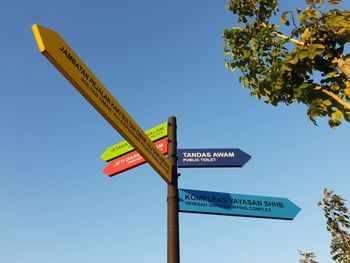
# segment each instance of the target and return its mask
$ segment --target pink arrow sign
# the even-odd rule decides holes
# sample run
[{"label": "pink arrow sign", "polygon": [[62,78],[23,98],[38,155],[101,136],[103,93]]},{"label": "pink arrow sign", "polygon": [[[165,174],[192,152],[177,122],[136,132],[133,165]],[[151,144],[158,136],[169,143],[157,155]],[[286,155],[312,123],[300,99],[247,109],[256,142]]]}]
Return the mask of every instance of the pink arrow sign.
[{"label": "pink arrow sign", "polygon": [[[104,168],[103,172],[110,177],[115,175],[126,171],[132,168],[136,167],[145,163],[146,162],[144,158],[136,151],[134,151],[130,153],[122,156],[122,157],[117,158],[108,163],[108,165]],[[156,147],[160,150],[161,153],[166,154],[167,154],[168,150],[168,144],[167,137],[163,139],[158,141],[154,143]]]}]

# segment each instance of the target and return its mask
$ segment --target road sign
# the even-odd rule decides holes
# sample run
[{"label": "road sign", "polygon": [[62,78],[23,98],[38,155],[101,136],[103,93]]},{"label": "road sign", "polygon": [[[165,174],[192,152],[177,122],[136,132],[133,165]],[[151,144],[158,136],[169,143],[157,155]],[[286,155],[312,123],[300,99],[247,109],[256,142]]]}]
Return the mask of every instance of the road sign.
[{"label": "road sign", "polygon": [[[134,149],[127,141],[123,141],[119,143],[109,147],[101,156],[100,158],[106,161],[110,161],[134,150]],[[168,124],[169,123],[165,122],[161,124],[146,131],[145,132],[145,133],[150,139],[153,142],[161,139],[167,137],[168,133]]]},{"label": "road sign", "polygon": [[[126,171],[132,168],[136,167],[145,163],[146,162],[144,158],[136,151],[133,151],[113,160],[110,162],[108,164],[103,171],[106,175],[110,176],[110,177]],[[167,138],[155,142],[156,147],[164,154],[167,154],[168,150],[168,142]]]},{"label": "road sign", "polygon": [[210,214],[235,216],[276,219],[293,220],[301,209],[289,200],[285,198],[271,197],[250,195],[234,194],[203,191],[179,189],[179,211],[182,212]]},{"label": "road sign", "polygon": [[171,182],[171,166],[163,154],[157,149],[153,143],[137,124],[113,96],[109,92],[90,70],[85,64],[60,36],[57,32],[51,30],[35,24],[32,29],[40,51],[67,79],[118,132],[138,151],[166,182]]},{"label": "road sign", "polygon": [[241,167],[250,160],[251,156],[239,149],[178,149],[178,167]]}]

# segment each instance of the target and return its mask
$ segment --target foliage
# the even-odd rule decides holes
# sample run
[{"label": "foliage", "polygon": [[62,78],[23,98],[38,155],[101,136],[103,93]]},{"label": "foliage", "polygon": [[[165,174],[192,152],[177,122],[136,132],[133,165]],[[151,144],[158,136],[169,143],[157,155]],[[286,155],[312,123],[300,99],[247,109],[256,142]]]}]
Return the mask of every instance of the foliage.
[{"label": "foliage", "polygon": [[[331,232],[332,238],[330,246],[331,250],[330,252],[334,261],[338,263],[350,263],[350,213],[345,203],[346,199],[345,201],[341,196],[335,194],[331,191],[324,189],[324,196],[323,200],[318,203],[318,206],[322,207],[325,216],[327,220],[327,231]],[[316,257],[314,253],[304,253],[299,250],[299,254],[303,257],[299,262],[304,263],[318,263],[317,261],[313,261]]]},{"label": "foliage", "polygon": [[[287,11],[280,13],[277,0],[229,0],[227,7],[232,13],[238,17],[238,25],[242,26],[224,30],[223,35],[225,41],[224,52],[230,57],[226,61],[226,66],[232,70],[239,68],[243,75],[238,78],[245,88],[249,88],[252,95],[269,103],[276,106],[280,103],[291,104],[295,102],[305,104],[308,108],[307,114],[311,121],[316,124],[315,117],[328,116],[330,125],[333,129],[344,121],[350,121],[350,63],[350,54],[344,54],[345,45],[350,42],[350,11],[341,11],[337,9],[327,10],[342,1],[328,0],[328,7],[323,6],[325,0],[306,0],[307,7],[302,11],[299,7],[296,12],[299,18],[295,19],[295,12]],[[270,21],[280,15],[279,22],[286,28],[290,28],[290,33],[288,37],[277,31],[279,27]]]},{"label": "foliage", "polygon": [[301,260],[298,261],[301,263],[319,263],[313,259],[316,257],[314,253],[310,252],[303,252],[299,250],[299,254],[303,257]]},{"label": "foliage", "polygon": [[318,205],[323,209],[325,216],[327,220],[327,230],[331,233],[332,237],[331,246],[330,244],[332,258],[335,262],[344,263],[350,263],[350,215],[349,210],[346,206],[345,201],[341,196],[335,194],[331,191],[324,189],[324,197],[322,201]]}]

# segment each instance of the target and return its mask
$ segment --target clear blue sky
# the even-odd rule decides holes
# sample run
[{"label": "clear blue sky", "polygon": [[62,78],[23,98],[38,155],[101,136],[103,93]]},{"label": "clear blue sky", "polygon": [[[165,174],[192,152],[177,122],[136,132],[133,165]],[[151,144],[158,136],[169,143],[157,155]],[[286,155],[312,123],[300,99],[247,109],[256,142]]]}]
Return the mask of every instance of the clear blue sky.
[{"label": "clear blue sky", "polygon": [[[107,147],[122,140],[121,136],[106,122],[39,52],[31,30],[31,25],[37,23],[59,32],[107,88],[139,124],[145,130],[164,122],[173,114],[178,119],[178,148],[240,148],[251,155],[253,159],[240,169],[181,169],[180,188],[288,198],[303,209],[293,221],[286,221],[192,214],[180,214],[181,257],[182,262],[258,263],[298,263],[298,249],[315,252],[322,263],[332,262],[328,250],[330,238],[322,212],[317,205],[326,186],[349,200],[350,176],[348,162],[350,125],[345,124],[334,131],[329,128],[325,120],[320,120],[317,128],[307,119],[304,105],[272,107],[251,97],[238,81],[239,73],[233,74],[225,69],[221,35],[223,28],[232,26],[231,14],[225,9],[226,1],[163,1],[159,0],[107,1],[34,1],[4,0],[0,7],[1,41],[0,166],[0,263],[27,263],[166,262],[166,184],[147,164],[112,178],[105,176],[102,171],[106,163],[98,158]],[[288,8],[295,8],[303,1],[288,1]]]}]

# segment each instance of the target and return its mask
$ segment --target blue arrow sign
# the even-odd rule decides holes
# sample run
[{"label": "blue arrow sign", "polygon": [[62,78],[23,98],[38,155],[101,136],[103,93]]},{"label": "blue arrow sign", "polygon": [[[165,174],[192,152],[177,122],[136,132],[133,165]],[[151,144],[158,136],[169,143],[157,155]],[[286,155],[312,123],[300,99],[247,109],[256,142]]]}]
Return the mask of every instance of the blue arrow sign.
[{"label": "blue arrow sign", "polygon": [[234,194],[183,189],[179,189],[179,211],[182,212],[195,213],[210,214],[223,215],[247,217],[264,218],[276,219],[293,220],[301,209],[289,200],[285,198],[271,197],[250,195]]},{"label": "blue arrow sign", "polygon": [[241,167],[250,160],[251,156],[239,149],[178,149],[178,167]]}]

